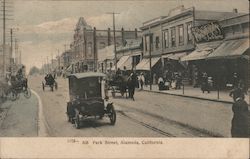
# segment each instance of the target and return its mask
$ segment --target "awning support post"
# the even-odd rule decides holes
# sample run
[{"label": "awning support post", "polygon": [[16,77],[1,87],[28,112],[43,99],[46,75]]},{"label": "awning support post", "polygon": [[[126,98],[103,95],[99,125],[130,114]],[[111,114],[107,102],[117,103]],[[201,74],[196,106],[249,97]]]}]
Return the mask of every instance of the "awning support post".
[{"label": "awning support post", "polygon": [[182,90],[183,96],[184,94],[184,84],[182,82],[182,87],[183,85]]},{"label": "awning support post", "polygon": [[220,95],[219,87],[218,85],[217,94],[217,99],[219,99]]}]

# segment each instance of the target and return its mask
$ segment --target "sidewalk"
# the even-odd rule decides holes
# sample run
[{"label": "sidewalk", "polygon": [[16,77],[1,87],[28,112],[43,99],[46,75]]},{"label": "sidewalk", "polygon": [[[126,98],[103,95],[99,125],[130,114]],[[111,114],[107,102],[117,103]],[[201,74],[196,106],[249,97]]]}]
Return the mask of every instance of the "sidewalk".
[{"label": "sidewalk", "polygon": [[[159,92],[158,85],[152,85],[152,90],[150,90],[150,86],[148,85],[146,88],[144,85],[144,91],[150,91],[158,93],[168,94],[171,95],[187,97],[192,98],[207,100],[219,102],[228,103],[233,103],[233,99],[229,96],[229,92],[231,91],[224,91],[226,90],[220,91],[219,92],[219,99],[218,96],[218,92],[215,90],[208,93],[207,92],[203,93],[202,92],[200,88],[194,88],[191,86],[184,86],[184,92],[182,88],[178,90],[173,89],[160,91]],[[249,105],[250,96],[249,98],[249,91],[248,93],[245,97],[246,100]]]}]

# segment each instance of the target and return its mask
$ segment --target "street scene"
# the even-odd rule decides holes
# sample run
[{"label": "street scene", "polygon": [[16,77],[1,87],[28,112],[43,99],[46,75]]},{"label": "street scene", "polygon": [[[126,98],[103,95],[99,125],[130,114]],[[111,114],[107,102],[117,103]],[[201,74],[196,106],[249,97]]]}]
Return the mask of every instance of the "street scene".
[{"label": "street scene", "polygon": [[[246,138],[250,137],[250,114],[249,110],[250,78],[249,17],[248,2],[243,1],[226,3],[228,1],[158,1],[132,2],[128,1],[114,2],[114,6],[110,6],[110,2],[100,1],[49,1],[45,2],[39,1],[14,1],[3,0],[1,4],[3,9],[2,34],[2,43],[0,47],[1,64],[0,93],[0,137],[159,137],[201,138],[216,137],[229,137]],[[32,15],[23,10],[30,5],[36,5],[31,10]],[[9,16],[12,11],[8,6],[14,7],[13,20],[9,21]],[[45,9],[51,14],[44,14]]]}]

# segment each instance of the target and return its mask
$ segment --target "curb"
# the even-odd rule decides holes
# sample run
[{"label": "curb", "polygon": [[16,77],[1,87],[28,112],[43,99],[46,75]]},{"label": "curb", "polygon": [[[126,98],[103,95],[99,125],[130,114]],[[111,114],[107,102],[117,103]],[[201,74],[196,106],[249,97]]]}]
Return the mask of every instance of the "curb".
[{"label": "curb", "polygon": [[181,94],[174,94],[166,92],[162,92],[149,90],[142,90],[144,91],[153,93],[164,94],[170,95],[183,97],[187,98],[191,98],[195,99],[204,100],[216,102],[219,102],[229,104],[233,104],[233,102],[224,100],[213,99],[198,97],[194,96],[190,96]]},{"label": "curb", "polygon": [[46,122],[45,118],[43,114],[43,106],[42,101],[40,97],[35,91],[31,89],[31,91],[36,97],[38,101],[38,137],[49,137],[48,124]]}]

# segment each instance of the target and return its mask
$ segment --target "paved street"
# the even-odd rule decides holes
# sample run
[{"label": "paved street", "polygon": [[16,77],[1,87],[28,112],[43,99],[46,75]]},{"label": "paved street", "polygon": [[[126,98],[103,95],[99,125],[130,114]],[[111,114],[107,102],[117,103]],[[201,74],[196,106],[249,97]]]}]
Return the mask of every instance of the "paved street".
[{"label": "paved street", "polygon": [[66,113],[66,103],[68,100],[68,86],[67,79],[59,78],[57,80],[59,87],[57,91],[51,92],[48,87],[43,93],[41,85],[42,77],[39,76],[35,77],[31,77],[29,81],[30,86],[41,98],[44,120],[44,124],[47,130],[47,136],[62,137],[74,136],[89,137],[176,137],[200,137],[223,136],[230,137],[230,124],[232,116],[230,104],[220,103],[209,101],[179,97],[163,94],[159,94],[142,91],[136,91],[135,101],[123,98],[118,95],[116,99],[110,99],[114,102],[117,113],[117,121],[115,126],[111,126],[108,119],[100,120],[88,120],[83,123],[83,128],[79,129],[75,129],[73,125],[67,122]]}]

